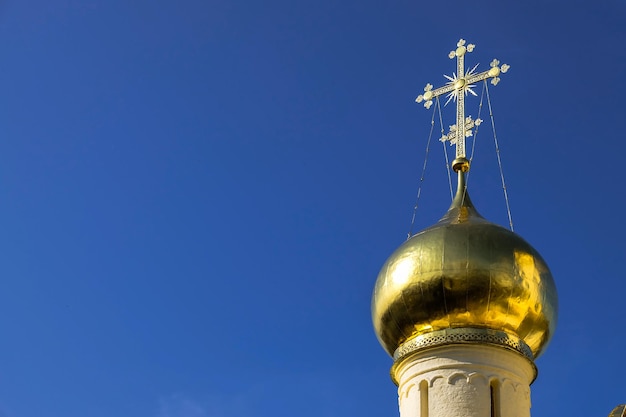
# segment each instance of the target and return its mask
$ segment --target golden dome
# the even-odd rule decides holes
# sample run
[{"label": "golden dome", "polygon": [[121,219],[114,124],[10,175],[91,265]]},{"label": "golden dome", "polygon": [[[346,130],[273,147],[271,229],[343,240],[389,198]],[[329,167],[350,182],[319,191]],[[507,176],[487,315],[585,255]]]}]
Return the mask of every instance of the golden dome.
[{"label": "golden dome", "polygon": [[489,337],[522,341],[520,351],[529,347],[533,358],[539,356],[547,345],[555,329],[558,305],[556,289],[551,273],[539,253],[518,235],[481,217],[473,206],[466,191],[464,173],[459,171],[459,185],[453,203],[444,217],[436,224],[411,237],[390,256],[379,273],[372,299],[372,318],[378,339],[387,352],[397,360],[406,353],[398,354],[400,347],[411,345],[411,352],[425,345],[419,340],[425,335],[445,335],[451,340],[477,340],[463,337],[480,331]]}]

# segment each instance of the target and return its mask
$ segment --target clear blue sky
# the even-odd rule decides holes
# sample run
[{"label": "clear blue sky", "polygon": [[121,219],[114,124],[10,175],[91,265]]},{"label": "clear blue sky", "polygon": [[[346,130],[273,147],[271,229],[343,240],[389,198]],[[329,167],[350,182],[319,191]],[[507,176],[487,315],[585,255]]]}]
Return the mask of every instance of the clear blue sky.
[{"label": "clear blue sky", "polygon": [[[485,69],[495,56],[512,68],[490,92],[516,231],[537,248],[550,265],[558,287],[561,307],[557,333],[544,356],[538,360],[539,378],[532,387],[533,416],[604,416],[626,398],[625,223],[622,218],[626,97],[626,3],[619,1],[436,2],[408,1],[72,0],[13,0],[0,5],[0,417],[269,417],[397,416],[396,392],[387,374],[392,361],[377,343],[370,323],[370,295],[378,270],[408,230],[432,114],[413,101],[428,81],[439,86],[455,66],[446,56],[461,36],[478,46],[467,59]],[[488,129],[484,129],[469,186],[480,213],[500,224],[508,223]],[[449,206],[441,146],[433,146],[416,226],[421,229],[437,220]]]}]

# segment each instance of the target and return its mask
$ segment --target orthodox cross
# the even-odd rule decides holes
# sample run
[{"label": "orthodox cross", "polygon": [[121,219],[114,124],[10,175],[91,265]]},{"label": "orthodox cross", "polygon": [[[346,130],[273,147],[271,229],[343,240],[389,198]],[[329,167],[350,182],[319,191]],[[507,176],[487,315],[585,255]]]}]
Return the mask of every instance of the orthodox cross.
[{"label": "orthodox cross", "polygon": [[449,141],[451,145],[456,145],[456,158],[452,165],[456,172],[459,168],[465,171],[469,168],[469,163],[466,158],[465,145],[465,138],[472,136],[472,129],[483,121],[479,119],[473,120],[471,116],[465,117],[465,110],[464,106],[465,96],[469,93],[478,96],[472,89],[476,83],[491,78],[492,85],[497,85],[500,80],[499,75],[507,72],[510,66],[505,64],[501,65],[496,58],[490,64],[490,69],[480,73],[475,73],[478,64],[465,73],[464,58],[466,53],[473,52],[475,44],[466,44],[465,39],[460,39],[455,50],[451,51],[448,55],[450,59],[457,58],[457,72],[451,76],[443,75],[449,81],[444,86],[434,89],[430,82],[424,89],[424,93],[419,95],[415,101],[419,103],[424,102],[424,107],[430,108],[433,103],[433,99],[441,95],[448,93],[447,105],[450,100],[456,101],[456,124],[451,126],[449,133],[441,138],[442,142]]}]

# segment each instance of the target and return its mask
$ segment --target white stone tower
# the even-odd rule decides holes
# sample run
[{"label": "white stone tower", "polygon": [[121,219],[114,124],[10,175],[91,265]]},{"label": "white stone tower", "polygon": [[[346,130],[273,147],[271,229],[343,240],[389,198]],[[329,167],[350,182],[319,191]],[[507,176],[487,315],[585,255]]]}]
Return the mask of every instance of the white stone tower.
[{"label": "white stone tower", "polygon": [[530,417],[530,385],[538,374],[533,360],[544,351],[556,327],[558,303],[555,285],[548,267],[537,251],[512,231],[487,221],[477,211],[470,200],[465,181],[469,165],[465,152],[465,139],[480,121],[465,117],[464,98],[477,82],[490,79],[496,85],[500,74],[509,69],[494,59],[489,70],[481,73],[464,72],[464,56],[475,48],[461,39],[449,56],[457,59],[457,71],[445,86],[437,89],[428,84],[417,100],[429,108],[438,96],[447,93],[457,102],[456,123],[442,139],[456,144],[456,158],[452,165],[458,176],[457,192],[450,208],[438,223],[412,236],[389,257],[379,274],[372,297],[372,316],[375,330],[380,343],[394,359],[390,377],[398,386],[400,417]]}]

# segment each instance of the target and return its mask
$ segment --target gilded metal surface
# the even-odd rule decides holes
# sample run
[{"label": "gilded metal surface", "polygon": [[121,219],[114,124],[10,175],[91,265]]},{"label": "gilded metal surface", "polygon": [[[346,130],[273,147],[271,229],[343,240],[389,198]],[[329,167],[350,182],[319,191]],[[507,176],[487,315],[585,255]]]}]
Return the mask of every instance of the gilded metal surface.
[{"label": "gilded metal surface", "polygon": [[453,170],[456,172],[462,171],[464,173],[469,171],[470,165],[469,161],[467,158],[461,157],[463,158],[456,158],[452,163]]},{"label": "gilded metal surface", "polygon": [[530,347],[519,338],[504,332],[490,329],[480,328],[453,328],[430,332],[417,336],[408,340],[399,346],[393,354],[394,363],[390,371],[391,378],[397,386],[396,370],[406,358],[410,357],[412,353],[426,349],[432,348],[445,345],[457,344],[483,344],[501,346],[507,349],[515,351],[529,360],[535,370],[535,377],[537,372],[533,361],[534,357]]},{"label": "gilded metal surface", "polygon": [[447,344],[465,344],[469,343],[488,344],[504,346],[516,351],[532,361],[534,358],[532,352],[528,346],[519,338],[504,332],[495,330],[480,328],[452,328],[427,333],[413,338],[400,345],[393,355],[394,362],[400,361],[415,351]]},{"label": "gilded metal surface", "polygon": [[626,404],[622,404],[613,409],[611,413],[610,412],[609,417],[626,417]]},{"label": "gilded metal surface", "polygon": [[468,93],[477,96],[472,89],[476,83],[491,78],[492,85],[497,85],[500,80],[499,75],[507,72],[510,66],[506,64],[501,65],[496,58],[490,64],[490,69],[479,73],[475,73],[478,64],[468,71],[465,70],[464,57],[466,53],[470,53],[475,49],[475,44],[466,44],[465,39],[460,39],[455,50],[448,54],[450,59],[457,58],[457,72],[450,76],[444,75],[449,81],[445,86],[433,90],[433,86],[429,82],[424,89],[424,94],[419,95],[415,101],[419,103],[424,102],[424,107],[429,108],[433,105],[433,99],[444,94],[448,93],[448,102],[453,98],[456,102],[456,124],[450,127],[450,132],[442,137],[440,141],[449,141],[456,146],[456,158],[466,158],[465,145],[465,138],[472,136],[471,128],[480,124],[480,119],[473,121],[465,117],[465,109],[464,105],[465,97]]},{"label": "gilded metal surface", "polygon": [[534,357],[539,356],[547,345],[555,329],[558,305],[556,289],[551,273],[539,253],[520,237],[507,229],[489,222],[480,216],[473,206],[466,191],[463,172],[458,172],[459,184],[456,197],[446,215],[435,225],[411,237],[391,255],[379,273],[372,299],[372,318],[377,337],[390,356],[404,343],[419,336],[440,330],[456,328],[482,328],[500,331],[522,340],[530,349]]}]

